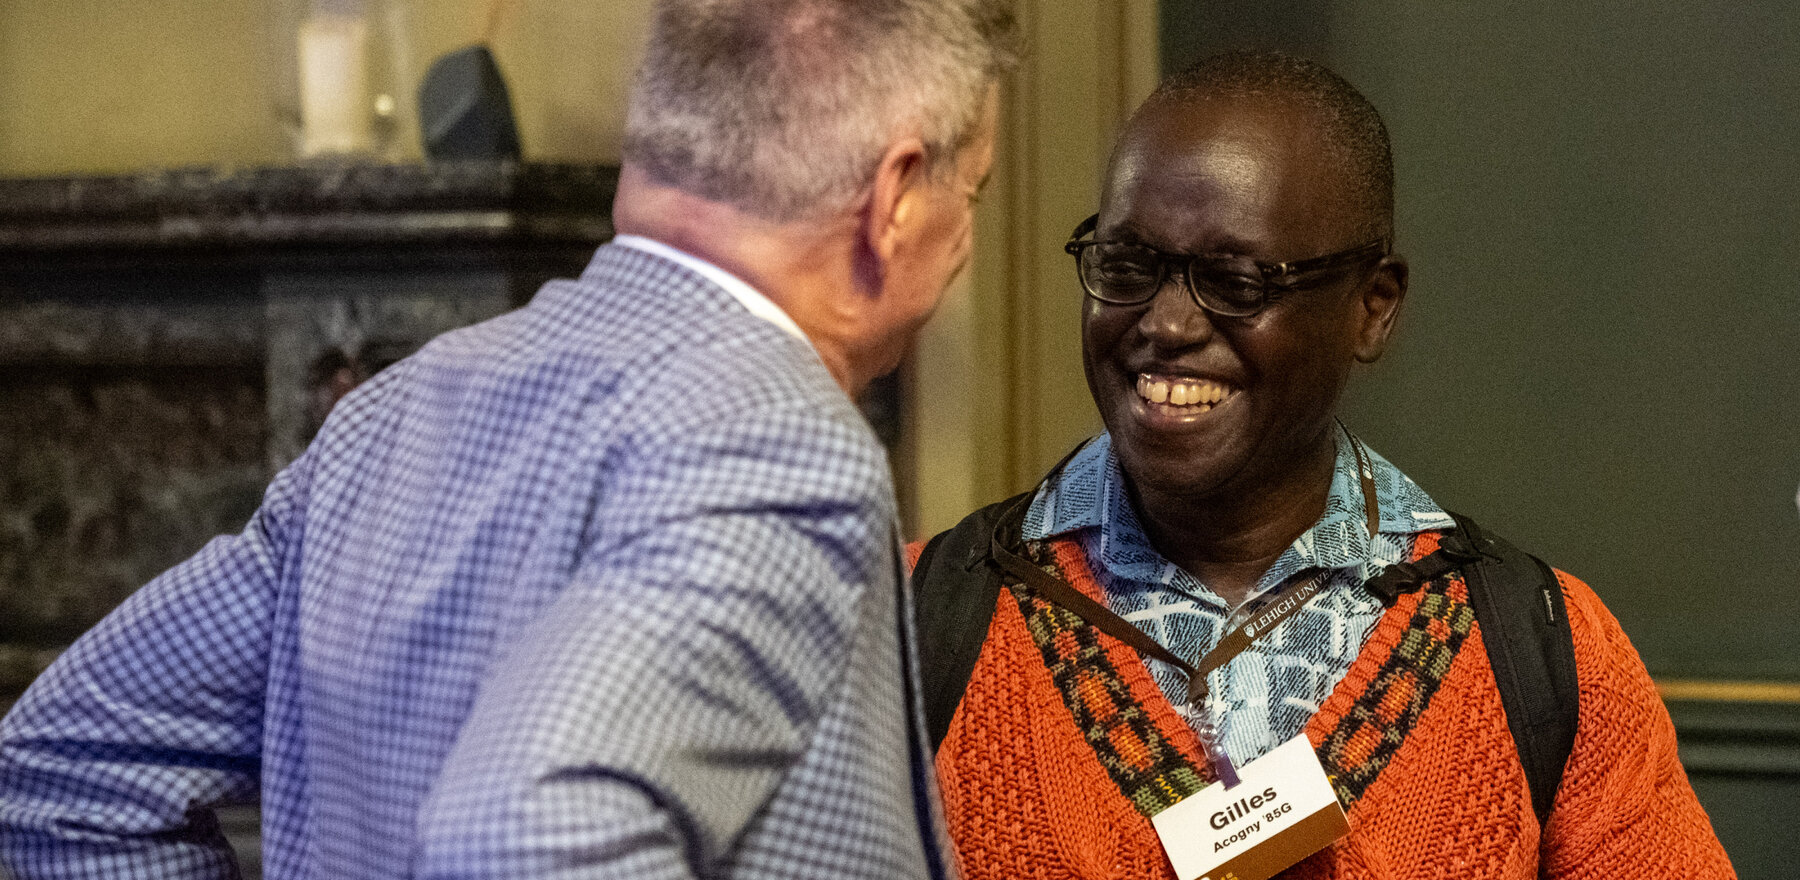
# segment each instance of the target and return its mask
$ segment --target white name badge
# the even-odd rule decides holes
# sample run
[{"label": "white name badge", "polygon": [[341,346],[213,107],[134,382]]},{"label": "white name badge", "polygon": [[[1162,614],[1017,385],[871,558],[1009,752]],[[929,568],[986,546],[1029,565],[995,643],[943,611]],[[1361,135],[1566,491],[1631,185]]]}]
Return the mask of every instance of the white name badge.
[{"label": "white name badge", "polygon": [[1156,814],[1151,820],[1179,880],[1265,880],[1340,839],[1349,830],[1346,816],[1309,740],[1302,733],[1238,770],[1240,784],[1229,789],[1218,782]]}]

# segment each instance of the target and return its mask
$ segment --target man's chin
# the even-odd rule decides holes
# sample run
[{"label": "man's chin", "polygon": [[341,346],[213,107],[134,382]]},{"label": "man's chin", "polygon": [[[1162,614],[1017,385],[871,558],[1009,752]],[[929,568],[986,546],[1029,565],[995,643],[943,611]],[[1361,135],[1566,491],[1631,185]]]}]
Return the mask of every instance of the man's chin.
[{"label": "man's chin", "polygon": [[1187,426],[1187,430],[1169,431],[1150,430],[1143,422],[1134,420],[1116,427],[1109,421],[1108,426],[1116,456],[1124,473],[1134,483],[1152,488],[1160,494],[1179,497],[1202,497],[1214,490],[1236,469],[1227,453],[1229,442],[1215,432]]}]

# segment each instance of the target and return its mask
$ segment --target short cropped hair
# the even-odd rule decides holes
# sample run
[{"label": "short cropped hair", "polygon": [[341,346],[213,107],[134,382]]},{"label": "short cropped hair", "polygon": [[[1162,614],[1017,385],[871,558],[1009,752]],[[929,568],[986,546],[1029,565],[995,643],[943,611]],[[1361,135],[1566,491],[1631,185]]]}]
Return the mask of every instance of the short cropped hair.
[{"label": "short cropped hair", "polygon": [[625,161],[645,170],[653,180],[781,222],[843,208],[865,188],[886,149],[903,133],[919,133],[932,174],[945,174],[958,150],[973,137],[989,85],[1016,63],[1021,37],[1008,0],[660,0],[646,56],[636,76],[628,110],[623,152]]},{"label": "short cropped hair", "polygon": [[1316,115],[1331,159],[1340,170],[1351,197],[1365,206],[1368,219],[1362,232],[1371,238],[1392,235],[1395,182],[1390,138],[1379,112],[1354,86],[1320,63],[1282,53],[1238,51],[1209,56],[1162,81],[1145,107],[1162,98],[1179,100],[1192,97],[1273,97],[1287,100]]}]

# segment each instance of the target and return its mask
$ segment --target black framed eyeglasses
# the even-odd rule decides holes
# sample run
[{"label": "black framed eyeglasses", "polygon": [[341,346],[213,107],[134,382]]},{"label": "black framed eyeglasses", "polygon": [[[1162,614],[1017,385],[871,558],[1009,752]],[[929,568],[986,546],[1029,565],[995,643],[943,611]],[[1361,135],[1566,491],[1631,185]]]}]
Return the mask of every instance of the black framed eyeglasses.
[{"label": "black framed eyeglasses", "polygon": [[1182,282],[1201,308],[1223,316],[1244,317],[1253,316],[1282,295],[1322,284],[1335,272],[1387,256],[1391,242],[1383,238],[1346,250],[1308,259],[1271,264],[1245,257],[1196,254],[1173,254],[1132,242],[1085,239],[1097,229],[1097,213],[1078,224],[1064,250],[1076,258],[1079,277],[1086,294],[1102,302],[1118,305],[1139,305],[1150,301],[1172,274]]}]

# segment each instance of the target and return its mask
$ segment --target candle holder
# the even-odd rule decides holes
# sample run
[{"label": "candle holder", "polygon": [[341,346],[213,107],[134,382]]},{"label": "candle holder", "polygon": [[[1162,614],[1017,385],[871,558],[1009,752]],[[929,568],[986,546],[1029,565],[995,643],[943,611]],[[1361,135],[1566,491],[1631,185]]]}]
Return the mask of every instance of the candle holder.
[{"label": "candle holder", "polygon": [[394,162],[418,158],[419,140],[410,42],[413,32],[410,5],[404,0],[266,0],[272,108],[289,141],[293,156],[300,161],[367,160]]}]

